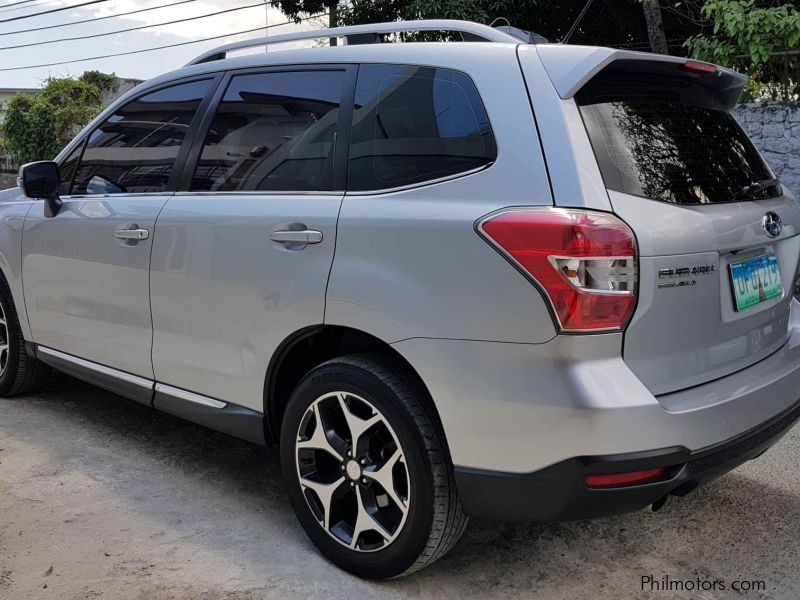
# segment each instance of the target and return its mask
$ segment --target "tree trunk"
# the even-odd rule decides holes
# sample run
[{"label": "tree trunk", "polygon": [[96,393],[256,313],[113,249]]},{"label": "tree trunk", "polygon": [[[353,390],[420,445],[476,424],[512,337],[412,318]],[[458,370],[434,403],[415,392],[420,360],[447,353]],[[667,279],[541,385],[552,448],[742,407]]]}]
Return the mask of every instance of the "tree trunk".
[{"label": "tree trunk", "polygon": [[659,0],[642,0],[644,13],[647,25],[648,36],[651,49],[654,53],[668,54],[668,50]]},{"label": "tree trunk", "polygon": [[[330,7],[329,12],[329,27],[333,28],[338,26],[338,3]],[[330,38],[330,46],[336,46],[338,42],[337,38]]]}]

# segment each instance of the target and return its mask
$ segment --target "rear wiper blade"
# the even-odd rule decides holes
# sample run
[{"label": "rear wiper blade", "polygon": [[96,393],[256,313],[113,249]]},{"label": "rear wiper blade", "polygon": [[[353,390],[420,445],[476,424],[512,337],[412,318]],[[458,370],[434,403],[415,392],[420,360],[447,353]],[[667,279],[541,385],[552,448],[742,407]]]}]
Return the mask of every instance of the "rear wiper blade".
[{"label": "rear wiper blade", "polygon": [[775,178],[769,178],[754,182],[742,188],[737,196],[738,199],[742,198],[753,199],[761,192],[770,188],[781,185],[779,179]]}]

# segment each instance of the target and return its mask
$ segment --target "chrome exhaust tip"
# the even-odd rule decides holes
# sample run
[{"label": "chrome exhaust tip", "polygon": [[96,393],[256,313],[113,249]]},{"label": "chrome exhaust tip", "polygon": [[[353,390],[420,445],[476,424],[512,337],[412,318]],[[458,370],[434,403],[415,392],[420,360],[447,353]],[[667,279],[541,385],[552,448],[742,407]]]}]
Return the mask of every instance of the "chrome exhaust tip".
[{"label": "chrome exhaust tip", "polygon": [[651,508],[652,512],[656,512],[662,508],[666,503],[669,495],[667,494],[655,501],[651,506]]}]

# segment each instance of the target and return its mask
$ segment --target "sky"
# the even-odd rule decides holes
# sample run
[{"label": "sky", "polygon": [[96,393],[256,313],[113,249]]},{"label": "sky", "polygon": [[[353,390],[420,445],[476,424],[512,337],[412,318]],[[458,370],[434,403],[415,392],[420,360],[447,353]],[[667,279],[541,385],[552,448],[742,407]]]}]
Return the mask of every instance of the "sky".
[{"label": "sky", "polygon": [[[164,6],[181,0],[107,0],[87,6],[76,7],[90,0],[34,0],[15,6],[21,0],[0,0],[0,88],[37,88],[50,76],[77,76],[87,70],[99,70],[127,78],[146,79],[179,67],[207,50],[229,42],[263,35],[265,31],[236,35],[228,34],[270,25],[269,36],[327,25],[325,19],[279,25],[288,21],[285,15],[271,7],[265,8],[264,0],[191,0],[172,7]],[[127,56],[95,60],[86,60],[63,65],[15,70],[3,70],[8,68],[73,60],[191,41],[221,35],[227,36],[220,39]],[[61,38],[86,36],[189,18],[252,5],[256,6],[182,23],[161,26],[89,39],[42,44],[47,41]],[[109,16],[159,6],[164,8],[94,22],[19,34],[22,30]],[[60,7],[75,7],[59,12],[11,21],[6,20]],[[30,47],[7,49],[3,47],[36,44]]]}]

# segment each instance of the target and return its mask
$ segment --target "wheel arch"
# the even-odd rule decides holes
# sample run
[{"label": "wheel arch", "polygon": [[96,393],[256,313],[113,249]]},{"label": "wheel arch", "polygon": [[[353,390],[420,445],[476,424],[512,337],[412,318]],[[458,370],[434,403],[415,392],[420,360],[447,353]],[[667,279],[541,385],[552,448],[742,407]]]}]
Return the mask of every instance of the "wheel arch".
[{"label": "wheel arch", "polygon": [[17,188],[0,191],[0,270],[8,285],[24,339],[30,341],[32,337],[24,295],[22,280],[22,272],[23,234],[28,214],[33,206],[37,206],[36,201],[19,201],[24,199]]},{"label": "wheel arch", "polygon": [[414,382],[424,392],[436,415],[439,427],[441,427],[441,420],[429,390],[417,371],[406,358],[385,341],[366,332],[353,328],[335,325],[318,325],[304,328],[292,334],[284,340],[273,355],[267,370],[264,389],[265,436],[269,444],[277,445],[280,438],[280,428],[286,405],[293,389],[303,376],[315,367],[330,359],[359,353],[377,353],[384,356]]}]

